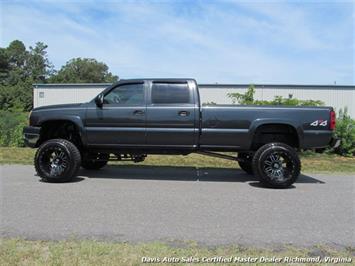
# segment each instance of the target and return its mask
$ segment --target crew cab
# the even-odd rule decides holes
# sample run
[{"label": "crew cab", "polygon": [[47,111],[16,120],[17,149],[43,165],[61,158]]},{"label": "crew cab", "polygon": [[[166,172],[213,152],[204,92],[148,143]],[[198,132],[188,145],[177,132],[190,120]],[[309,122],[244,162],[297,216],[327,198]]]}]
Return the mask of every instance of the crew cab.
[{"label": "crew cab", "polygon": [[332,107],[251,106],[245,105],[201,105],[198,86],[194,79],[134,79],[130,80],[121,80],[106,89],[91,101],[86,103],[46,106],[33,109],[29,118],[29,126],[24,128],[25,143],[32,148],[38,148],[35,157],[35,168],[39,176],[48,182],[68,181],[77,175],[80,166],[87,169],[99,169],[105,166],[109,160],[131,160],[135,162],[143,161],[148,154],[171,154],[184,155],[196,153],[238,161],[240,167],[249,174],[253,174],[264,184],[271,187],[284,188],[295,182],[300,173],[301,165],[297,151],[302,149],[321,148],[336,144],[332,134],[335,127],[335,114]]}]

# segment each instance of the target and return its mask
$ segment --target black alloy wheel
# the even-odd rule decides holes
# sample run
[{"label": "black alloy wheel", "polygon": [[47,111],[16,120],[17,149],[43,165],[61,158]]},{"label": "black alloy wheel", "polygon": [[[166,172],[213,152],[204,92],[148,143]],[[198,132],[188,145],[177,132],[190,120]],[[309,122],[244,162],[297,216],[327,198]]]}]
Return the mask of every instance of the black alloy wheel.
[{"label": "black alloy wheel", "polygon": [[297,179],[300,173],[301,165],[299,157],[294,148],[282,143],[270,143],[265,145],[258,149],[254,156],[253,161],[253,168],[255,176],[258,177],[261,182],[267,186],[275,188],[285,188],[291,186]]},{"label": "black alloy wheel", "polygon": [[81,157],[79,151],[74,144],[66,140],[62,139],[53,139],[45,142],[39,147],[36,153],[34,161],[35,167],[37,173],[44,181],[53,182],[62,182],[71,180],[77,173],[79,169],[80,165]]}]

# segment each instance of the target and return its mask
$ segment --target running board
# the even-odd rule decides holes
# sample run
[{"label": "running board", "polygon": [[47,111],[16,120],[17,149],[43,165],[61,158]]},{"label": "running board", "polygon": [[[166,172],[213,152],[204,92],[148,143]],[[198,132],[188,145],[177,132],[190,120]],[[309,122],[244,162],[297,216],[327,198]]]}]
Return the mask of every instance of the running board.
[{"label": "running board", "polygon": [[244,161],[244,159],[243,158],[239,158],[236,156],[234,156],[218,153],[206,151],[197,151],[196,153],[198,154],[214,157],[230,160],[237,161]]}]

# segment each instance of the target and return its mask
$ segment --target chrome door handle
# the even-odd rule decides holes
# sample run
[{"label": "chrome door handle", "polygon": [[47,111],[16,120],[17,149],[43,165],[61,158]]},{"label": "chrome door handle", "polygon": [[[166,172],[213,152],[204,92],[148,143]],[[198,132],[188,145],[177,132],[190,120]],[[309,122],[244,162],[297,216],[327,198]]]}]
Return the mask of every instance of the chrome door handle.
[{"label": "chrome door handle", "polygon": [[190,113],[187,111],[179,111],[178,114],[179,116],[183,116],[184,117],[189,116]]},{"label": "chrome door handle", "polygon": [[142,110],[136,110],[132,113],[135,115],[143,115],[146,113]]}]

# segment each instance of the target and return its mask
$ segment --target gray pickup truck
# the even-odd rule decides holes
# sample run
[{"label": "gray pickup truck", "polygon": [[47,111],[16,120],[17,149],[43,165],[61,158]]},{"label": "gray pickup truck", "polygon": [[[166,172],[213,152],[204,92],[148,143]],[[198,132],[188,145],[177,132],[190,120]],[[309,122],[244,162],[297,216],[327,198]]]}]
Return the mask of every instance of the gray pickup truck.
[{"label": "gray pickup truck", "polygon": [[43,180],[50,182],[59,182],[68,181],[77,175],[80,166],[86,169],[99,169],[106,165],[109,160],[131,160],[135,162],[143,161],[148,154],[171,154],[184,155],[196,153],[238,161],[241,168],[249,174],[253,174],[266,186],[284,188],[295,182],[300,173],[301,164],[296,150],[314,148],[323,148],[336,142],[332,135],[335,125],[335,113],[331,107],[248,106],[236,105],[220,105],[202,106],[200,100],[198,86],[194,79],[133,79],[131,80],[121,80],[109,87],[88,103],[47,106],[33,109],[29,119],[29,126],[24,128],[24,136],[27,146],[38,148],[34,161],[36,171]]}]

